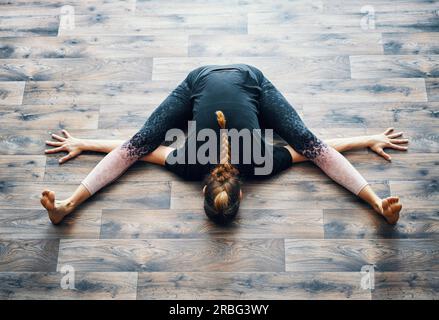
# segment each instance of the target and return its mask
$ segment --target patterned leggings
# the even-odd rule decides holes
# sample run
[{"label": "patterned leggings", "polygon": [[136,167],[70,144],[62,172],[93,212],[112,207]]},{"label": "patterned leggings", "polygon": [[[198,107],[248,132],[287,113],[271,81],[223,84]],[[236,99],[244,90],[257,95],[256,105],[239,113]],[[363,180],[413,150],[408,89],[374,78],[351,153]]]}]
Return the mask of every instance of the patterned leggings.
[{"label": "patterned leggings", "polygon": [[[263,77],[260,84],[261,90],[259,105],[261,117],[266,127],[271,128],[291,146],[297,151],[312,161],[318,166],[331,178],[355,194],[359,193],[367,183],[355,168],[342,155],[319,139],[307,128],[295,110],[269,80]],[[124,171],[136,161],[157,148],[163,141],[168,130],[182,125],[192,118],[192,105],[190,100],[192,80],[192,72],[186,79],[167,97],[151,115],[139,131],[130,139],[107,155],[90,173],[82,182],[87,189],[92,194],[119,177]]]}]

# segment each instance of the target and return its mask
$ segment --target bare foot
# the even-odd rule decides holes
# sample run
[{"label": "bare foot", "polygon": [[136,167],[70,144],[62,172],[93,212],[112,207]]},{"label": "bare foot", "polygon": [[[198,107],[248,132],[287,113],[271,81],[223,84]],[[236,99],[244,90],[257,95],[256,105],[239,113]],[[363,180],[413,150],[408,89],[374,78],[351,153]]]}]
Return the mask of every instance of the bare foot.
[{"label": "bare foot", "polygon": [[382,200],[382,210],[381,214],[382,214],[389,224],[396,224],[399,219],[399,214],[402,208],[402,204],[398,202],[400,201],[398,197],[389,197]]},{"label": "bare foot", "polygon": [[52,191],[46,190],[42,192],[42,196],[40,200],[42,205],[47,209],[49,218],[54,225],[59,224],[63,220],[65,216],[72,212],[73,208],[69,207],[68,202],[66,201],[55,201],[55,193]]}]

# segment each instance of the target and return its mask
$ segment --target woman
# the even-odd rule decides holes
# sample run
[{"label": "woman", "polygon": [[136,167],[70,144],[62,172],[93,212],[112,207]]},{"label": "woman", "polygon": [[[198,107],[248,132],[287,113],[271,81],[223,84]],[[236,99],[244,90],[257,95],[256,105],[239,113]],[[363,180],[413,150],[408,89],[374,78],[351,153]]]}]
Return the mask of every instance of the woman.
[{"label": "woman", "polygon": [[[294,109],[264,75],[255,67],[243,64],[221,66],[213,65],[200,67],[190,72],[186,78],[160,105],[151,115],[140,130],[127,141],[80,140],[72,137],[63,129],[66,138],[54,135],[58,142],[48,140],[47,144],[57,147],[45,152],[50,153],[69,151],[68,155],[61,159],[60,164],[77,155],[83,150],[109,152],[84,180],[70,198],[55,202],[54,192],[46,190],[42,193],[41,203],[48,211],[50,220],[55,224],[59,223],[79,205],[100,189],[116,179],[138,159],[162,165],[186,179],[197,180],[205,179],[203,190],[205,198],[204,206],[207,216],[219,224],[226,224],[236,216],[242,196],[240,176],[252,176],[268,163],[259,163],[253,153],[257,148],[265,158],[271,160],[268,175],[273,175],[290,167],[292,163],[310,160],[318,166],[332,179],[371,205],[374,210],[392,224],[398,221],[401,208],[398,197],[379,198],[365,180],[339,152],[361,147],[369,147],[389,161],[391,157],[383,151],[383,146],[399,150],[408,150],[399,144],[408,143],[407,139],[397,139],[402,133],[391,134],[393,129],[389,129],[382,135],[331,140],[326,143],[316,137],[304,124]],[[197,127],[190,131],[183,147],[177,149],[161,146],[169,130],[181,127],[191,119]],[[220,160],[207,162],[198,157],[203,146],[201,136],[207,137],[205,129],[214,129],[219,152],[208,151],[207,158]],[[268,146],[261,132],[261,123],[264,128],[271,129],[287,142],[287,146]],[[242,132],[246,130],[259,139],[251,139],[249,143],[230,142],[226,128]],[[253,154],[246,161],[249,151]]]}]

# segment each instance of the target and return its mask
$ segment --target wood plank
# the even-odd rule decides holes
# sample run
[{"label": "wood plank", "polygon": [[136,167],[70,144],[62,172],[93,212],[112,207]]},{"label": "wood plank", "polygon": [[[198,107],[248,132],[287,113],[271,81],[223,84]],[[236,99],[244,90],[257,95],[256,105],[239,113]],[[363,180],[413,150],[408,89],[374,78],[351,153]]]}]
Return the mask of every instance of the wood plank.
[{"label": "wood plank", "polygon": [[67,105],[22,105],[0,106],[0,113],[2,117],[2,129],[9,129],[13,130],[19,128],[33,129],[56,130],[67,128],[76,129],[98,129],[99,105],[81,105],[69,104]]},{"label": "wood plank", "polygon": [[323,80],[300,81],[295,80],[285,81],[280,81],[274,80],[273,83],[282,92],[290,92],[293,102],[295,101],[303,103],[308,102],[327,102],[327,101],[344,103],[361,102],[427,102],[427,97],[424,79],[414,78],[391,78],[389,79],[383,79]]},{"label": "wood plank", "polygon": [[140,272],[138,283],[138,299],[155,300],[163,300],[176,299],[181,300],[192,299],[215,300],[233,299],[248,300],[271,299],[275,300],[294,299],[323,299],[327,300],[338,299],[371,299],[371,291],[360,289],[361,274],[354,272],[309,273],[305,272],[295,273],[283,272],[272,273],[224,272],[205,272],[201,273],[179,272],[156,272],[152,273]]},{"label": "wood plank", "polygon": [[187,55],[188,45],[187,37],[183,36],[103,36],[91,35],[85,36],[31,37],[12,37],[2,38],[0,46],[0,58],[5,59],[25,59],[29,58],[34,59],[57,58],[124,58],[137,57],[144,58],[158,56],[164,57],[169,56],[175,57]]},{"label": "wood plank", "polygon": [[[246,209],[290,209],[293,202],[295,209],[308,209],[311,207],[318,210],[325,208],[345,208],[347,209],[364,207],[365,205],[340,186],[332,182],[319,181],[315,182],[309,181],[291,182],[279,184],[263,180],[259,183],[245,183],[243,186],[243,199],[239,208]],[[171,205],[171,209],[203,209],[203,197],[201,191],[202,183],[195,183],[172,181]],[[377,183],[371,182],[372,186],[379,195],[383,196],[388,194],[388,186],[383,183]]]},{"label": "wood plank", "polygon": [[[360,14],[364,4],[357,1],[347,0],[323,0],[311,2],[306,0],[296,0],[292,1],[274,0],[268,2],[264,0],[254,0],[245,2],[237,0],[219,0],[206,2],[202,0],[181,0],[176,2],[172,0],[139,0],[136,4],[136,14],[146,13],[151,14],[184,14],[191,13],[204,14],[208,12],[226,13],[233,12],[251,12],[249,13],[262,12],[285,11],[299,13],[343,13],[348,14],[353,13]],[[392,0],[394,1],[369,0],[367,4],[372,5],[376,13],[399,13],[423,11],[433,11],[437,9],[437,1]]]},{"label": "wood plank", "polygon": [[[104,156],[102,153],[101,155],[84,153],[75,159],[61,165],[58,163],[59,159],[65,154],[53,155],[48,155],[44,179],[48,183],[55,182],[76,183],[80,183],[84,178],[99,162]],[[143,182],[147,181],[164,182],[175,180],[182,180],[176,175],[162,167],[161,166],[139,161],[129,168],[116,182],[131,182],[136,181]]]},{"label": "wood plank", "polygon": [[157,104],[161,103],[178,84],[183,79],[170,82],[152,81],[145,82],[131,81],[68,81],[64,82],[60,81],[49,81],[27,82],[24,93],[23,104],[127,104],[137,104],[144,103]]},{"label": "wood plank", "polygon": [[139,129],[145,122],[149,116],[158,106],[158,104],[146,103],[120,106],[122,105],[101,105],[100,109],[99,124],[99,128],[102,129],[132,128]]},{"label": "wood plank", "polygon": [[400,55],[406,54],[413,55],[411,54],[432,55],[439,54],[439,34],[436,32],[427,32],[423,33],[383,33],[383,45],[385,54]]},{"label": "wood plank", "polygon": [[400,102],[382,103],[378,102],[374,103],[309,103],[303,102],[303,110],[304,120],[309,127],[321,128],[340,127],[344,131],[352,127],[370,127],[369,133],[373,133],[375,127],[377,131],[373,134],[381,133],[386,127],[395,127],[396,130],[407,130],[408,128],[427,127],[436,126],[439,109],[439,103],[433,102],[412,102],[404,103]]},{"label": "wood plank", "polygon": [[0,15],[0,25],[4,26],[0,30],[0,37],[15,37],[30,36],[34,37],[39,36],[57,36],[58,32],[59,24],[59,17],[55,16],[46,16],[42,17],[29,15],[27,16],[4,16]]},{"label": "wood plank", "polygon": [[97,0],[52,0],[48,2],[43,2],[36,0],[16,0],[12,1],[5,1],[0,3],[1,13],[2,16],[27,16],[31,15],[36,16],[48,16],[65,14],[63,10],[63,6],[74,6],[74,14],[125,14],[127,15],[134,14],[136,0],[117,0],[113,1]]},{"label": "wood plank", "polygon": [[64,275],[63,273],[50,272],[50,273],[37,272],[33,273],[25,272],[10,272],[8,273],[0,273],[0,298],[10,300],[77,300],[81,299],[90,300],[131,300],[136,299],[137,292],[137,273],[133,272],[111,272],[79,272],[75,273],[75,289],[63,289],[60,284]]},{"label": "wood plank", "polygon": [[102,59],[63,58],[65,59],[5,59],[0,61],[0,81],[83,81],[104,80],[111,79],[117,81],[146,81],[151,79],[152,67],[152,58],[141,58]]},{"label": "wood plank", "polygon": [[18,81],[16,82],[6,81],[8,82],[0,82],[0,105],[19,105],[22,103],[23,99],[24,90],[25,86],[25,82]]},{"label": "wood plank", "polygon": [[309,240],[299,240],[285,239],[286,261],[286,271],[301,272],[301,271],[312,272],[346,272],[348,271],[359,272],[364,265],[375,265],[375,269],[382,272],[389,271],[405,271],[409,272],[420,271],[438,271],[439,264],[437,263],[438,247],[439,241],[432,239],[383,239],[371,240],[355,239],[345,240],[341,239]]},{"label": "wood plank", "polygon": [[60,28],[59,35],[163,35],[172,34],[177,35],[200,34],[204,35],[209,34],[247,34],[247,16],[244,14],[231,13],[233,14],[211,14],[207,13],[203,15],[192,14],[180,15],[138,15],[132,16],[128,19],[122,15],[75,15],[75,28],[70,30]]},{"label": "wood plank", "polygon": [[30,156],[26,155],[22,156],[10,155],[0,155],[0,180],[27,181],[42,181],[44,177],[45,168],[46,160],[45,156]]},{"label": "wood plank", "polygon": [[430,78],[439,77],[439,55],[368,55],[370,56],[362,55],[360,56],[350,56],[351,72],[352,78],[356,79],[379,78]]},{"label": "wood plank", "polygon": [[59,240],[51,240],[41,239],[39,240],[0,240],[0,272],[23,272],[27,271],[32,272],[45,272],[56,271],[56,267],[58,254]]},{"label": "wood plank", "polygon": [[238,239],[243,238],[312,238],[316,239],[323,238],[322,215],[321,210],[240,210],[239,214],[230,227],[224,228],[216,225],[208,220],[203,210],[150,210],[146,211],[130,210],[110,210],[103,210],[101,238],[112,239],[183,238],[209,238],[218,237]]},{"label": "wood plank", "polygon": [[78,271],[203,271],[217,271],[221,272],[232,271],[246,272],[269,271],[275,272],[284,271],[284,244],[282,239],[242,239],[238,240],[226,239],[207,240],[203,239],[157,239],[155,240],[61,240],[59,253],[58,266],[65,264],[71,265]]},{"label": "wood plank", "polygon": [[346,56],[307,56],[294,58],[280,57],[215,57],[161,58],[154,58],[153,63],[153,80],[172,80],[176,78],[183,78],[192,70],[200,66],[215,64],[234,64],[243,63],[252,65],[258,68],[263,72],[265,76],[271,79],[282,79],[286,80],[290,79],[293,73],[295,78],[306,79],[337,79],[350,78],[349,58]]},{"label": "wood plank", "polygon": [[[43,155],[46,148],[45,141],[50,139],[50,134],[55,133],[60,134],[60,132],[56,130],[53,131],[49,130],[36,129],[32,130],[20,130],[4,129],[0,128],[0,154],[7,155],[7,154],[14,155]],[[77,130],[73,129],[68,131],[74,136],[93,139],[125,139],[135,133],[137,129],[126,129],[120,130],[116,129],[106,130]]]},{"label": "wood plank", "polygon": [[439,78],[435,78],[433,79],[428,79],[424,81],[426,81],[426,85],[428,98],[429,101],[439,101]]},{"label": "wood plank", "polygon": [[375,288],[372,294],[372,300],[429,300],[437,298],[437,293],[439,290],[439,274],[436,272],[379,272],[375,274]]},{"label": "wood plank", "polygon": [[[121,182],[112,184],[94,196],[93,199],[80,206],[89,209],[99,210],[104,208],[127,209],[165,209],[169,208],[170,198],[170,183],[162,182],[149,181],[145,182]],[[32,183],[0,181],[0,208],[9,209],[21,208],[34,209],[41,209],[40,199],[42,191],[46,189],[55,191],[57,199],[64,199],[70,196],[79,184],[56,183],[50,182],[36,182]]]},{"label": "wood plank", "polygon": [[214,37],[199,35],[189,35],[189,56],[192,57],[200,56],[204,57],[239,56],[247,57],[264,56],[310,56],[335,55],[370,54],[381,54],[383,51],[381,35],[377,33],[357,33],[353,34],[293,34],[286,36],[281,36],[271,35],[267,36],[257,35],[223,35]]},{"label": "wood plank", "polygon": [[423,32],[436,31],[438,28],[436,11],[400,12],[384,12],[374,15],[374,25],[368,26],[363,21],[368,13],[360,13],[362,5],[359,5],[359,9],[357,13],[343,14],[338,13],[324,14],[315,13],[309,14],[298,13],[294,10],[287,10],[272,12],[249,13],[248,18],[248,28],[249,34],[258,34],[267,35],[271,34],[280,35],[288,35],[292,33],[345,33],[386,32]]},{"label": "wood plank", "polygon": [[84,210],[80,208],[71,215],[67,216],[61,224],[56,226],[51,223],[47,215],[47,211],[42,208],[40,209],[0,209],[0,232],[2,235],[2,239],[49,239],[72,238],[99,239],[101,223],[101,210]]},{"label": "wood plank", "polygon": [[430,180],[416,181],[389,181],[390,189],[393,195],[398,195],[403,203],[405,203],[405,208],[409,209],[424,208],[436,208],[439,200],[439,185],[437,177]]},{"label": "wood plank", "polygon": [[[160,104],[167,96],[183,79],[176,79],[172,81],[154,81],[144,82],[120,81],[108,82],[68,81],[64,82],[50,81],[27,82],[23,99],[23,104],[118,104],[122,103],[129,104],[136,104],[145,103]],[[381,79],[377,80],[365,79],[352,80],[348,79],[334,80],[312,80],[308,81],[292,80],[277,80],[273,81],[280,91],[288,95],[289,100],[295,103],[314,102],[312,103],[329,101],[342,103],[353,102],[427,102],[427,96],[424,79],[392,78],[394,79]]]},{"label": "wood plank", "polygon": [[403,206],[403,210],[398,224],[394,226],[387,224],[383,218],[370,210],[366,209],[357,209],[353,210],[337,209],[323,210],[324,218],[325,239],[374,239],[381,238],[404,239],[408,238],[412,239],[416,238],[435,239],[439,239],[439,211],[434,209],[405,209],[405,202],[402,202]]}]

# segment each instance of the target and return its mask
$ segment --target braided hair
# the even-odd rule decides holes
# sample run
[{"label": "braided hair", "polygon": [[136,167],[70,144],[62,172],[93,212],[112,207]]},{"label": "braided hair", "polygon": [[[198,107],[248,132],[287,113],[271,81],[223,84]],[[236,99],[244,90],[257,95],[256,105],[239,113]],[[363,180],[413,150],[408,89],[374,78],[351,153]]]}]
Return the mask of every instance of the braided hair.
[{"label": "braided hair", "polygon": [[204,208],[207,216],[216,223],[221,224],[226,224],[233,220],[238,211],[240,202],[241,184],[239,177],[239,171],[231,163],[230,146],[228,136],[226,130],[226,119],[222,111],[216,111],[217,120],[220,128],[220,155],[220,159],[219,163],[206,178],[206,182]]}]

